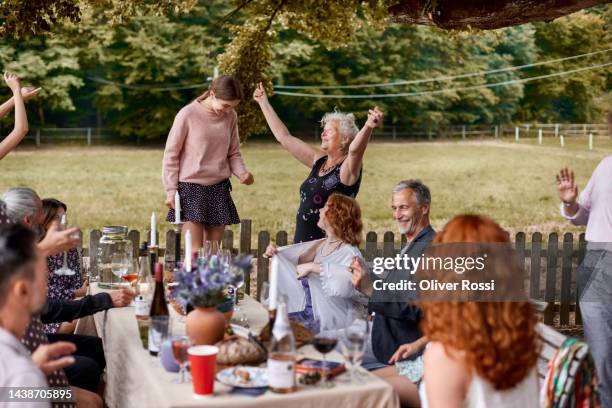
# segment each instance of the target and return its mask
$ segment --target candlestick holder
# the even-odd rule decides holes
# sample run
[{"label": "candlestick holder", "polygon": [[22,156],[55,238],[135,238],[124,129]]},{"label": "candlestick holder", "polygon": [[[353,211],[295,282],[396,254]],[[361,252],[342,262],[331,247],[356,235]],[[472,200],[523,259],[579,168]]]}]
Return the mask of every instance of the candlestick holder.
[{"label": "candlestick holder", "polygon": [[[177,222],[176,221],[171,223],[172,226],[175,233],[174,251],[172,263],[174,265],[169,269],[173,271],[180,266],[181,259],[181,239],[182,229],[185,222],[180,222],[182,221]],[[167,257],[170,258],[170,254],[166,254]]]}]

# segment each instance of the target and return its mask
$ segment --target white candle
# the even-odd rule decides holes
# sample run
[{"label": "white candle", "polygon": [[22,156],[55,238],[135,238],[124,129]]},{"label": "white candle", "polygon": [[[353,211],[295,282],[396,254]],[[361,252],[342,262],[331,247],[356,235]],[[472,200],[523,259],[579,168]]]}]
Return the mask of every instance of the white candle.
[{"label": "white candle", "polygon": [[278,272],[279,264],[277,256],[273,256],[271,262],[270,280],[269,293],[269,310],[276,310],[277,305],[278,293]]},{"label": "white candle", "polygon": [[154,212],[153,212],[151,216],[151,220],[150,233],[151,234],[150,239],[150,247],[155,247],[157,246],[156,235],[157,235],[156,226],[157,221],[156,220],[156,216]]},{"label": "white candle", "polygon": [[189,230],[187,230],[185,234],[185,257],[184,255],[185,268],[187,271],[191,271],[192,267],[192,238],[191,234]]},{"label": "white candle", "polygon": [[176,191],[175,194],[175,223],[177,223],[177,224],[181,222],[181,214],[180,197],[178,191]]}]

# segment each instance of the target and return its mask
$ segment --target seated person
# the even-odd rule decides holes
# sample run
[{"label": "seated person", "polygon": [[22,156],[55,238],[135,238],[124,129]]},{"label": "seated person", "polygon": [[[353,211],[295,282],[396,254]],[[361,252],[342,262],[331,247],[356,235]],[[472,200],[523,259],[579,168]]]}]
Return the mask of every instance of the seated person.
[{"label": "seated person", "polygon": [[[424,353],[424,375],[419,392],[422,406],[431,408],[450,407],[485,408],[491,407],[502,408],[516,407],[525,408],[539,407],[536,367],[538,352],[536,321],[531,304],[527,301],[443,301],[436,299],[420,301],[424,314],[423,333],[430,341]],[[509,234],[491,219],[476,215],[462,215],[451,220],[435,238],[434,243],[509,243]],[[505,267],[508,263],[506,256],[499,258],[499,267],[494,265],[494,274],[506,274],[501,278],[512,279],[516,271]],[[496,297],[504,296],[507,284],[496,290]],[[489,253],[488,263],[493,259]]]},{"label": "seated person", "polygon": [[[74,363],[74,357],[68,355],[76,350],[73,344],[61,341],[52,345],[44,345],[34,348],[31,355],[29,350],[20,343],[20,339],[25,333],[32,316],[41,312],[46,298],[46,273],[43,256],[39,253],[35,245],[35,233],[21,225],[10,225],[4,215],[0,204],[0,356],[0,387],[49,387],[46,376],[54,372],[62,372],[63,368]],[[102,406],[100,398],[77,389],[73,389],[76,401],[83,407]],[[49,402],[29,402],[27,407],[50,407]],[[63,406],[74,406],[74,403],[62,403]],[[101,404],[95,404],[96,398]]]},{"label": "seated person", "polygon": [[38,237],[45,237],[36,245],[43,256],[47,256],[57,254],[71,249],[75,247],[80,243],[80,239],[75,235],[80,231],[76,227],[61,231],[57,222],[53,221],[50,225],[45,234],[43,235],[42,219],[43,215],[42,208],[42,201],[34,190],[26,187],[20,187],[9,189],[3,193],[1,199],[5,205],[5,213],[11,223],[19,223],[34,230]]},{"label": "seated person", "polygon": [[[55,255],[51,255],[46,258],[49,275],[48,297],[52,299],[60,299],[71,300],[85,295],[87,291],[87,282],[83,283],[81,272],[81,255],[78,248],[73,248],[65,253],[60,253]],[[52,198],[47,198],[42,200],[42,208],[44,216],[43,225],[45,234],[53,222],[60,222],[62,216],[66,214],[67,207],[64,203]],[[76,321],[70,322],[44,324],[46,334],[55,333],[73,333],[76,326]],[[63,267],[66,259],[66,266],[75,273],[71,275],[55,273],[57,270]]]},{"label": "seated person", "polygon": [[[369,297],[368,310],[374,314],[371,336],[371,349],[367,348],[363,361],[363,367],[373,370],[375,374],[391,383],[400,396],[401,403],[410,406],[418,404],[418,390],[416,384],[421,380],[423,369],[422,352],[427,340],[422,334],[419,327],[424,315],[418,306],[403,299],[395,299],[394,294],[383,291],[373,291],[372,280],[379,278],[386,282],[398,282],[404,279],[411,279],[410,271],[402,269],[388,270],[375,277],[370,275],[360,260],[355,260],[350,267],[354,286]],[[400,233],[406,237],[406,244],[399,254],[417,259],[429,245],[436,234],[429,222],[429,212],[431,204],[431,196],[429,188],[419,180],[405,180],[400,182],[393,188],[391,203],[392,215]]]},{"label": "seated person", "polygon": [[[109,293],[101,293],[94,296],[87,296],[79,300],[69,300],[47,299],[47,305],[41,319],[37,317],[32,319],[21,342],[32,352],[50,341],[61,341],[68,340],[78,345],[74,358],[75,362],[63,370],[58,370],[48,375],[48,381],[51,386],[62,386],[73,385],[83,394],[97,401],[94,392],[98,389],[100,376],[105,366],[104,354],[101,341],[98,337],[67,334],[45,334],[42,323],[59,323],[71,321],[113,307],[127,306],[133,297],[133,292],[129,290],[120,290]],[[11,222],[21,224],[41,236],[43,231],[43,219],[42,202],[36,192],[28,188],[11,188],[3,194],[6,212]],[[74,229],[58,232],[57,222],[51,221],[52,225],[44,239],[38,243],[38,251],[45,256],[73,248],[80,241],[71,239],[68,234],[73,234],[79,230]]]},{"label": "seated person", "polygon": [[352,286],[348,268],[353,259],[361,256],[358,246],[361,240],[362,225],[360,207],[354,199],[334,192],[328,199],[325,205],[320,211],[318,225],[326,234],[326,238],[278,249],[274,244],[270,244],[265,253],[267,257],[274,256],[281,250],[297,267],[296,276],[291,276],[288,268],[279,268],[279,293],[289,295],[289,317],[302,323],[312,332],[330,331],[344,328],[350,309],[360,310],[356,301],[360,294]]}]

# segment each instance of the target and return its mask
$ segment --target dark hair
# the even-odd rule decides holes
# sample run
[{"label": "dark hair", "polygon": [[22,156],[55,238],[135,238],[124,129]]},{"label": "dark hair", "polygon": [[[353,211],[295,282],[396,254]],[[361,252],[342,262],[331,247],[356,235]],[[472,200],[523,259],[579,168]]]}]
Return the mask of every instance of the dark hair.
[{"label": "dark hair", "polygon": [[62,202],[56,199],[52,198],[46,198],[42,200],[42,208],[44,215],[44,219],[42,225],[45,230],[45,235],[48,226],[56,215],[57,211],[61,208],[65,211],[67,211],[67,206]]},{"label": "dark hair", "polygon": [[36,258],[35,233],[30,229],[20,224],[0,225],[0,306],[2,306],[7,296],[7,292],[10,284],[14,277],[20,276],[29,280],[34,280],[34,263]]},{"label": "dark hair", "polygon": [[227,101],[243,99],[243,92],[239,81],[235,77],[228,75],[221,75],[215,78],[214,78],[208,89],[201,95],[196,100],[201,101],[208,97],[212,90],[215,94],[216,98]]}]

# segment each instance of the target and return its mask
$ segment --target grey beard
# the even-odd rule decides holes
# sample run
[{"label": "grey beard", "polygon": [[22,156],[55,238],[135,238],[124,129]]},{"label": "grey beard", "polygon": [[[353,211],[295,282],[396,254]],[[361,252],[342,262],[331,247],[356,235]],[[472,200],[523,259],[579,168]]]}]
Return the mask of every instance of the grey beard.
[{"label": "grey beard", "polygon": [[407,228],[403,228],[399,227],[399,230],[401,234],[403,234],[410,235],[414,233],[416,229],[416,226],[420,223],[421,217],[419,214],[411,219],[411,221],[408,227]]}]

